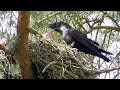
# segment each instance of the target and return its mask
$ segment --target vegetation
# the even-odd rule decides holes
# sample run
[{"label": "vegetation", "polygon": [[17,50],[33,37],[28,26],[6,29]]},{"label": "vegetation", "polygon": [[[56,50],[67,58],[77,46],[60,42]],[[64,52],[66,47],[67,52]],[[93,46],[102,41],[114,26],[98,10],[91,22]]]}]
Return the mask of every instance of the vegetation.
[{"label": "vegetation", "polygon": [[[46,79],[83,79],[110,78],[115,78],[115,79],[119,78],[119,68],[120,70],[119,61],[120,47],[119,49],[120,34],[119,36],[120,29],[119,25],[120,21],[119,16],[120,18],[120,12],[118,11],[33,11],[29,12],[25,11],[26,12],[19,11],[21,12],[5,11],[1,11],[0,14],[0,22],[1,20],[0,27],[0,39],[1,37],[0,44],[0,60],[1,58],[0,66],[1,78],[7,78],[11,79],[18,78],[27,78]],[[96,57],[79,52],[78,53],[76,49],[71,48],[67,45],[65,43],[58,33],[55,32],[46,26],[49,24],[57,21],[63,21],[70,24],[73,27],[89,37],[99,43],[101,47],[113,53],[115,55],[107,56],[109,59],[113,60],[109,63],[103,61],[103,60]],[[21,19],[21,23],[19,17],[23,12],[23,16],[24,18],[27,13],[29,13],[26,17],[26,19]],[[30,15],[30,22],[29,22],[25,24],[25,21],[29,20],[29,15]],[[19,32],[17,31],[23,32],[25,33],[21,33],[21,38]],[[28,47],[26,46],[29,46],[29,53],[28,51]],[[22,64],[25,67],[21,67]],[[5,63],[6,61],[6,64],[2,64]],[[14,70],[14,75],[13,73]],[[26,76],[29,75],[31,76]],[[103,75],[102,77],[100,76]],[[33,73],[33,77],[32,76]]]}]

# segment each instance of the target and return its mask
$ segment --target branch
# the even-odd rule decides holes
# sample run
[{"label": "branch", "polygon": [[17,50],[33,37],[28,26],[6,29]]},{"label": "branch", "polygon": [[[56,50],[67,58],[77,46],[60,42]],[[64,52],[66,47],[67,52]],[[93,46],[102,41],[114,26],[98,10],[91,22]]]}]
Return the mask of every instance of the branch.
[{"label": "branch", "polygon": [[109,29],[113,30],[120,31],[120,27],[107,26],[97,26],[90,28],[87,32],[87,34],[92,32],[93,30],[98,29]]},{"label": "branch", "polygon": [[102,48],[105,43],[106,38],[108,33],[113,30],[109,30],[105,33],[102,45]]},{"label": "branch", "polygon": [[[60,11],[57,12],[52,14],[46,17],[41,20],[38,21],[37,24],[41,23],[42,21],[47,20],[47,19],[57,15],[58,14],[62,12]],[[36,25],[35,23],[32,27],[32,28],[36,26]]]},{"label": "branch", "polygon": [[93,21],[89,21],[88,18],[82,17],[80,18],[78,17],[81,22],[82,19],[85,20],[81,25],[82,26],[87,23],[90,28],[92,28],[92,25],[91,27],[90,22],[91,22]]},{"label": "branch", "polygon": [[39,23],[47,19],[57,15],[58,14],[62,12],[60,11],[57,12],[52,14],[46,17],[41,20],[38,21],[38,23]]},{"label": "branch", "polygon": [[119,72],[111,79],[114,79],[118,77],[120,73]]},{"label": "branch", "polygon": [[111,72],[112,71],[120,69],[120,67],[113,67],[115,68],[108,69],[104,70],[106,69],[103,70],[95,71],[96,74],[107,73]]},{"label": "branch", "polygon": [[119,26],[115,19],[106,12],[101,12],[105,14],[103,15],[107,15],[105,16],[107,17],[113,21],[117,26],[118,28]]}]

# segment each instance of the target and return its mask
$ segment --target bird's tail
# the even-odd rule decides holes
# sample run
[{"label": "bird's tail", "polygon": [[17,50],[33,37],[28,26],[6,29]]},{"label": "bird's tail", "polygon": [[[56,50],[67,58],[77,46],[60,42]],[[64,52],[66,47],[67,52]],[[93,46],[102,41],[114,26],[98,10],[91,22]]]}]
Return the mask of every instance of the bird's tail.
[{"label": "bird's tail", "polygon": [[109,59],[105,56],[101,54],[100,54],[97,56],[103,59],[103,60],[107,62],[112,61]]},{"label": "bird's tail", "polygon": [[108,54],[113,54],[102,49],[99,49],[100,52]]}]

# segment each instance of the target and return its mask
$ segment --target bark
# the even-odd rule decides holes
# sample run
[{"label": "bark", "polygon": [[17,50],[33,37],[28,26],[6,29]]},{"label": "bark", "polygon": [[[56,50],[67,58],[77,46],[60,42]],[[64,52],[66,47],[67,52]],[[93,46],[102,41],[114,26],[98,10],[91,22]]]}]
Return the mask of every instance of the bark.
[{"label": "bark", "polygon": [[4,50],[6,50],[4,45],[2,44],[0,44],[0,50],[6,51]]},{"label": "bark", "polygon": [[17,45],[16,55],[15,55],[17,62],[20,66],[23,79],[32,79],[33,78],[32,75],[32,71],[29,59],[29,56],[28,43],[29,31],[28,33],[29,24],[30,16],[30,12],[28,11],[20,11],[18,19],[18,21],[17,34],[19,39],[19,43]]}]

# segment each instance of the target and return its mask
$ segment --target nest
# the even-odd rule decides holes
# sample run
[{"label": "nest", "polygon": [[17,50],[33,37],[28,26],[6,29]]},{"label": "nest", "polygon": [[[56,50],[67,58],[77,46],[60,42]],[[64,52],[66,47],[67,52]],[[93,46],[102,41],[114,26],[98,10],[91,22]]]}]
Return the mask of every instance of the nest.
[{"label": "nest", "polygon": [[89,68],[91,68],[91,66],[90,61],[84,53],[79,52],[78,53],[76,49],[72,48],[65,44],[57,44],[54,42],[50,40],[38,39],[31,39],[29,43],[30,58],[32,67],[33,73],[34,78],[39,79],[92,79],[96,77],[93,70]]},{"label": "nest", "polygon": [[[90,62],[91,58],[87,55],[83,53],[79,52],[74,48],[72,48],[69,46],[65,44],[58,44],[51,40],[47,40],[42,38],[31,37],[33,38],[29,40],[29,45],[30,57],[31,65],[33,73],[34,78],[37,79],[92,79],[96,78],[96,75],[93,69],[92,68],[92,63]],[[18,79],[22,78],[20,71],[20,69],[19,65],[15,64],[12,62],[12,58],[6,57],[4,53],[3,54],[1,50],[0,56],[1,54],[0,63],[0,78],[3,79]]]}]

